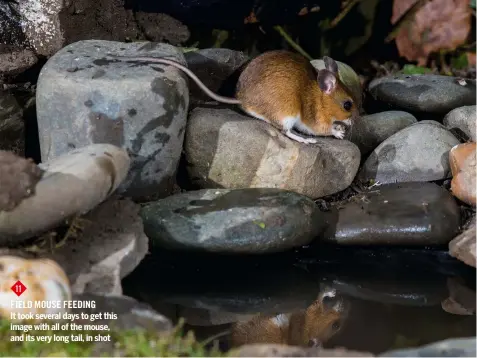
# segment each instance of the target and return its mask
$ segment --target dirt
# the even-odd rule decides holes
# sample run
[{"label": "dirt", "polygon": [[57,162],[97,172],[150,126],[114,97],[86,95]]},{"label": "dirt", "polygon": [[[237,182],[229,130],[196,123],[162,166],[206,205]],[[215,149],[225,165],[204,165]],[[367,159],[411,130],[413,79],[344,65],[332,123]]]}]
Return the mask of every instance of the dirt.
[{"label": "dirt", "polygon": [[60,22],[64,31],[65,45],[77,41],[87,39],[95,39],[117,41],[138,41],[142,40],[155,41],[162,41],[177,45],[185,41],[189,38],[189,31],[185,25],[164,14],[151,13],[147,14],[143,13],[133,13],[133,11],[125,9],[123,0],[79,0],[73,2],[60,13]]}]

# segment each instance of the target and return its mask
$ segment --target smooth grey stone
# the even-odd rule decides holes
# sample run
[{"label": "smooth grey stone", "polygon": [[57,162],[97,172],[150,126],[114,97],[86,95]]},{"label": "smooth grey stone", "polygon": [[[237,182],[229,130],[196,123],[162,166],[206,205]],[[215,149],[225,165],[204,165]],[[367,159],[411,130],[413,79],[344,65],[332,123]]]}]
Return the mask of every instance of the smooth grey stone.
[{"label": "smooth grey stone", "polygon": [[125,150],[110,144],[95,144],[77,149],[38,165],[42,172],[41,178],[34,187],[34,194],[25,198],[13,209],[9,211],[3,211],[0,216],[0,245],[14,246],[32,237],[40,235],[62,224],[66,220],[86,213],[92,210],[109,197],[118,187],[126,176],[130,167],[130,158]]},{"label": "smooth grey stone", "polygon": [[476,337],[469,337],[465,338],[453,338],[434,343],[429,344],[414,348],[392,350],[379,355],[382,357],[476,357]]},{"label": "smooth grey stone", "polygon": [[457,107],[476,104],[476,81],[472,79],[460,79],[455,77],[438,75],[421,74],[411,75],[391,75],[375,79],[369,85],[368,91],[374,99],[391,105],[397,109],[413,112],[423,112],[437,114],[445,114]]},{"label": "smooth grey stone", "polygon": [[185,64],[183,53],[171,45],[154,43],[128,43],[94,40],[86,40],[71,44],[63,48],[50,58],[41,71],[38,82],[36,104],[42,161],[46,161],[79,147],[94,143],[110,143],[127,150],[132,162],[130,171],[118,191],[139,200],[146,198],[164,197],[172,193],[175,175],[182,149],[188,106],[188,91],[186,79],[180,71],[171,66],[153,65],[143,62],[132,63],[125,60],[107,58],[108,53],[128,56],[135,55],[162,57],[166,56]]},{"label": "smooth grey stone", "polygon": [[385,183],[416,181],[431,181],[451,178],[449,159],[449,150],[460,142],[456,137],[439,123],[434,121],[427,121],[424,123],[418,122],[399,131],[381,143],[368,157],[358,175],[361,180],[373,180]]},{"label": "smooth grey stone", "polygon": [[336,221],[327,232],[323,240],[343,245],[433,245],[446,244],[459,232],[460,216],[460,209],[452,195],[446,190],[433,183],[409,182],[405,183],[387,184],[374,187],[355,197],[338,211]]},{"label": "smooth grey stone", "polygon": [[153,244],[163,248],[223,253],[259,254],[283,251],[307,244],[321,233],[325,221],[317,205],[307,197],[288,191],[278,189],[256,188],[232,190],[221,189],[193,191],[175,195],[146,205],[141,210],[145,231]]},{"label": "smooth grey stone", "polygon": [[443,120],[443,124],[450,130],[459,130],[463,132],[468,138],[475,142],[476,140],[476,124],[477,120],[476,113],[476,105],[471,106],[465,106],[457,108],[451,111],[445,116]]},{"label": "smooth grey stone", "polygon": [[307,144],[299,143],[287,137],[271,126],[263,121],[240,114],[229,109],[195,108],[191,113],[188,120],[185,147],[185,156],[189,178],[193,185],[199,188],[225,188],[234,189],[255,187],[262,188],[279,188],[293,191],[314,199],[344,190],[351,184],[357,173],[361,157],[358,147],[349,141],[332,138],[319,137],[317,144]]},{"label": "smooth grey stone", "polygon": [[362,155],[366,155],[373,150],[386,139],[402,129],[412,124],[417,122],[417,120],[412,114],[402,111],[387,111],[363,116],[355,122],[352,128],[350,140],[357,145],[360,150]]}]

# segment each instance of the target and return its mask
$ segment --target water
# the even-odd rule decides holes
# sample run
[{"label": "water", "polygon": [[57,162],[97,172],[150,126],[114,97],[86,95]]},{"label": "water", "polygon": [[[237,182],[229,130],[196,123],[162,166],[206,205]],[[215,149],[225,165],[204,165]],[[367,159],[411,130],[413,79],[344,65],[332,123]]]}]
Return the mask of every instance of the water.
[{"label": "water", "polygon": [[309,345],[320,341],[326,348],[341,347],[378,354],[391,349],[417,346],[448,338],[476,336],[475,316],[450,314],[442,309],[442,302],[449,297],[449,286],[461,287],[475,304],[475,269],[466,266],[448,256],[445,251],[413,249],[377,249],[321,247],[293,254],[253,257],[234,257],[165,252],[151,255],[124,281],[125,293],[147,303],[176,323],[180,317],[186,317],[185,329],[192,329],[200,341],[216,336],[221,348],[226,350],[237,344],[262,342]]}]

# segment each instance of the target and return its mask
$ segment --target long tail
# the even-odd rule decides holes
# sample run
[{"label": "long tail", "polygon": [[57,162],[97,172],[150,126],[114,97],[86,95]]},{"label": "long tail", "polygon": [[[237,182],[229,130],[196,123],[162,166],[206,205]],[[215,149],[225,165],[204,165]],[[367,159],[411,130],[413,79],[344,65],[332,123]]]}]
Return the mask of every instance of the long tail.
[{"label": "long tail", "polygon": [[208,88],[204,84],[191,70],[179,63],[175,61],[167,59],[161,58],[150,57],[132,56],[123,56],[108,54],[108,56],[129,61],[138,61],[155,63],[166,64],[173,66],[181,70],[189,76],[201,89],[205,93],[210,97],[215,100],[222,103],[231,104],[241,104],[240,100],[233,98],[221,96],[215,93]]}]

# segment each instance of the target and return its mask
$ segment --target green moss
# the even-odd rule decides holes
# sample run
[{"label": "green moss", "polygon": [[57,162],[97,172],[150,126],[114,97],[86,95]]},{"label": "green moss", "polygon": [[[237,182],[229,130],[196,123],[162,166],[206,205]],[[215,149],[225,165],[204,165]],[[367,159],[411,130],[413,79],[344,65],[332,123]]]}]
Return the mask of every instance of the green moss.
[{"label": "green moss", "polygon": [[466,53],[463,53],[458,56],[451,58],[451,67],[455,69],[465,69],[469,67],[469,65]]},{"label": "green moss", "polygon": [[424,67],[414,65],[410,64],[405,64],[400,72],[404,74],[410,74],[408,75],[418,74],[422,74],[431,73],[432,71],[431,69]]},{"label": "green moss", "polygon": [[[153,356],[170,357],[174,356],[215,357],[227,356],[215,347],[210,349],[206,348],[205,344],[196,340],[191,331],[184,336],[180,324],[173,332],[160,334],[156,332],[139,329],[132,331],[121,331],[113,329],[109,332],[65,331],[42,331],[38,330],[25,333],[10,330],[10,321],[0,320],[0,356],[47,356],[78,357],[95,355],[110,356],[116,356],[120,354],[124,356]],[[41,336],[66,336],[83,334],[83,338],[87,335],[93,336],[110,334],[112,343],[106,342],[106,346],[114,347],[105,354],[95,350],[94,342],[54,342],[48,343],[36,341],[11,341],[21,335],[34,337]]]}]

